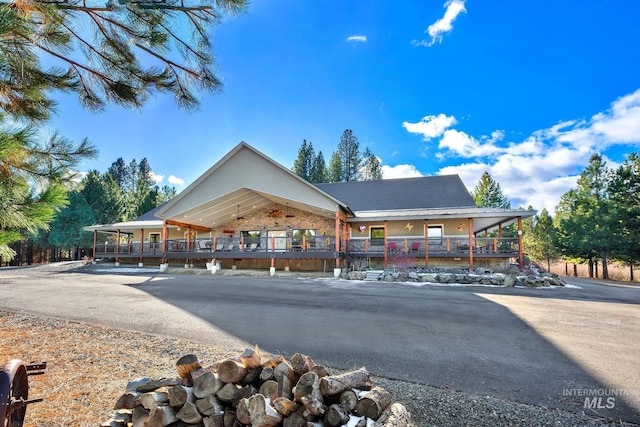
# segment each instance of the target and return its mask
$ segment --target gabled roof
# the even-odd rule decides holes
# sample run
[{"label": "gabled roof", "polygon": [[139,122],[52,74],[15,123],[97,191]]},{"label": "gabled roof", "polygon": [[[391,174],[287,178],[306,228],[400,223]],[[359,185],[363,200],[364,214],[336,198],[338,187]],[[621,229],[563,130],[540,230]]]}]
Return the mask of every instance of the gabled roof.
[{"label": "gabled roof", "polygon": [[476,207],[475,203],[459,176],[455,175],[445,175],[443,176],[436,176],[368,181],[358,181],[324,184],[316,184],[319,188],[348,205],[353,212],[423,209],[461,208]]},{"label": "gabled roof", "polygon": [[155,213],[156,217],[175,222],[182,222],[205,227],[211,227],[266,207],[274,203],[317,213],[321,215],[333,217],[336,211],[342,210],[348,212],[348,208],[339,200],[303,179],[291,171],[242,141],[233,149],[175,197],[164,205]]}]

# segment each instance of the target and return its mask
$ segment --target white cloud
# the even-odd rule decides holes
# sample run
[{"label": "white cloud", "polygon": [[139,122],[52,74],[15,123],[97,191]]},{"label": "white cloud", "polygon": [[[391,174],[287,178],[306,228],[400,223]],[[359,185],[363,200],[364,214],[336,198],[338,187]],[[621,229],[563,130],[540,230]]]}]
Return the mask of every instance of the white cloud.
[{"label": "white cloud", "polygon": [[444,16],[429,26],[425,32],[428,33],[431,38],[429,41],[425,40],[417,41],[419,40],[412,40],[414,45],[429,47],[433,45],[437,42],[441,42],[444,34],[453,30],[453,23],[460,13],[466,12],[465,3],[466,0],[449,0],[443,5],[446,9]]},{"label": "white cloud", "polygon": [[367,42],[367,36],[365,35],[353,35],[348,37],[347,36],[347,41],[352,42]]},{"label": "white cloud", "polygon": [[474,157],[489,156],[495,154],[501,150],[495,146],[493,142],[488,141],[484,143],[463,132],[454,129],[450,129],[445,131],[439,145],[439,149],[447,149],[462,157],[469,158]]},{"label": "white cloud", "polygon": [[417,170],[417,169],[414,165],[403,164],[394,166],[382,165],[381,167],[383,179],[407,178],[410,177],[420,177],[424,175]]},{"label": "white cloud", "polygon": [[153,181],[157,184],[161,183],[164,179],[165,176],[163,175],[157,174],[153,172],[150,172],[151,177]]},{"label": "white cloud", "polygon": [[170,175],[168,179],[168,181],[169,183],[174,185],[183,186],[184,184],[184,180],[174,176],[175,175]]},{"label": "white cloud", "polygon": [[[474,137],[466,133],[450,127],[456,124],[455,119],[446,122],[446,115],[428,116],[418,123],[402,123],[408,132],[423,134],[425,142],[440,137],[438,148],[442,150],[434,155],[438,159],[450,158],[477,159],[477,161],[443,168],[437,174],[459,174],[471,192],[484,171],[488,171],[501,186],[503,192],[511,201],[514,208],[532,206],[539,211],[545,208],[553,214],[562,194],[576,186],[577,178],[587,165],[592,154],[596,152],[600,153],[616,145],[637,147],[640,143],[640,89],[614,100],[608,110],[595,114],[589,119],[580,119],[561,122],[548,128],[536,131],[519,142],[504,141],[505,131],[494,131],[490,136]],[[609,167],[615,167],[617,163],[603,153]]]},{"label": "white cloud", "polygon": [[402,126],[410,133],[422,134],[425,140],[429,140],[441,136],[445,131],[447,129],[453,125],[457,124],[457,121],[454,116],[447,116],[442,113],[436,116],[434,115],[424,116],[418,123],[403,122]]}]

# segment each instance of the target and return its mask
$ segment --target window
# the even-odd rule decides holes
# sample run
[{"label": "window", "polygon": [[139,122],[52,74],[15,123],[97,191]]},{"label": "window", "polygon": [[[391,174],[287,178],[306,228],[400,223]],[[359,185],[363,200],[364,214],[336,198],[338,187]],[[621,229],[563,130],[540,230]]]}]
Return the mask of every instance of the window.
[{"label": "window", "polygon": [[429,243],[431,244],[440,245],[442,244],[443,232],[442,226],[429,226],[428,229],[428,235]]},{"label": "window", "polygon": [[384,227],[370,227],[370,233],[371,245],[384,245],[385,230]]},{"label": "window", "polygon": [[250,245],[255,244],[256,246],[254,247],[259,247],[260,245],[261,230],[250,230],[248,231],[241,231],[241,235],[244,239],[244,244],[246,245]]},{"label": "window", "polygon": [[160,233],[149,233],[149,242],[152,243],[160,243]]},{"label": "window", "polygon": [[316,230],[314,229],[294,229],[292,232],[292,246],[301,246],[303,243],[303,235],[306,239],[307,245],[311,245],[315,242]]}]

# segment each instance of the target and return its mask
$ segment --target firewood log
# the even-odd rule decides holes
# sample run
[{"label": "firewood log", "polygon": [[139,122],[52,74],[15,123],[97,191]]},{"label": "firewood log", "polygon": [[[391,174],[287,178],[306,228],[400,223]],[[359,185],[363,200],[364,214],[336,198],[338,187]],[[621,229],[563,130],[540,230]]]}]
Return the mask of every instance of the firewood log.
[{"label": "firewood log", "polygon": [[137,386],[134,390],[143,393],[154,391],[160,388],[165,387],[169,387],[174,385],[178,385],[182,384],[182,380],[179,378],[162,378],[158,379],[155,379],[144,383]]},{"label": "firewood log", "polygon": [[295,353],[290,359],[290,363],[293,370],[299,375],[309,372],[310,368],[311,368],[317,364],[312,360],[310,356],[299,353]]},{"label": "firewood log", "polygon": [[146,409],[151,410],[155,407],[161,405],[167,405],[169,401],[169,397],[167,392],[148,392],[140,395],[139,399],[142,406]]},{"label": "firewood log", "polygon": [[196,398],[202,398],[208,395],[212,395],[222,388],[224,384],[215,373],[208,371],[202,375],[196,378],[193,383],[193,393]]},{"label": "firewood log", "polygon": [[193,389],[190,387],[186,387],[181,385],[169,387],[167,390],[169,398],[169,404],[173,407],[181,408],[186,402],[194,402]]},{"label": "firewood log", "polygon": [[145,424],[151,412],[140,405],[138,405],[132,409],[132,427],[145,427]]},{"label": "firewood log", "polygon": [[119,398],[114,406],[114,409],[132,409],[139,404],[139,397],[142,393],[130,391],[123,394]]},{"label": "firewood log", "polygon": [[260,367],[253,367],[255,368],[251,368],[247,369],[247,372],[242,381],[242,384],[253,384],[258,382],[260,377],[260,375],[262,368]]},{"label": "firewood log", "polygon": [[339,400],[342,405],[346,407],[350,411],[354,411],[358,400],[358,396],[356,392],[352,389],[348,389],[340,393]]},{"label": "firewood log", "polygon": [[282,355],[268,355],[262,357],[262,367],[264,368],[269,367],[273,369],[274,368],[279,364],[287,361],[286,360]]},{"label": "firewood log", "polygon": [[235,427],[235,425],[237,421],[236,413],[234,410],[226,409],[223,415],[223,426],[226,427]]},{"label": "firewood log", "polygon": [[220,401],[213,395],[209,395],[201,399],[196,399],[196,406],[201,413],[206,416],[210,416],[216,414],[222,414],[224,411],[224,407]]},{"label": "firewood log", "polygon": [[274,369],[274,376],[277,381],[282,375],[286,376],[293,385],[298,381],[299,377],[291,367],[289,363],[285,361],[278,364]]},{"label": "firewood log", "polygon": [[266,402],[266,398],[260,394],[254,394],[248,401],[247,407],[250,417],[252,427],[273,427],[281,423],[283,418],[271,405]]},{"label": "firewood log", "polygon": [[235,399],[231,402],[233,407],[237,407],[238,402],[242,399],[245,398],[249,398],[257,393],[256,389],[252,386],[250,385],[246,385],[240,389],[236,395]]},{"label": "firewood log", "polygon": [[216,397],[221,400],[227,402],[232,402],[236,397],[239,393],[239,391],[242,387],[240,385],[231,383],[227,383],[219,390],[215,394]]},{"label": "firewood log", "polygon": [[292,385],[290,381],[287,376],[281,374],[277,380],[278,388],[277,393],[278,397],[284,397],[288,399],[293,399]]},{"label": "firewood log", "polygon": [[298,410],[300,406],[299,404],[287,398],[283,397],[278,397],[274,399],[273,398],[272,403],[275,409],[281,414],[286,417],[290,416],[292,414]]},{"label": "firewood log", "polygon": [[151,410],[148,418],[145,423],[144,422],[145,427],[164,427],[166,426],[179,420],[175,417],[175,410],[171,407],[167,405],[162,406],[156,406]]},{"label": "firewood log", "polygon": [[189,424],[197,424],[202,421],[202,417],[197,409],[195,404],[191,402],[186,402],[178,412],[175,417]]},{"label": "firewood log", "polygon": [[329,376],[329,373],[327,369],[324,365],[316,365],[310,368],[310,372],[313,372],[317,374],[319,378]]},{"label": "firewood log", "polygon": [[265,381],[274,379],[274,371],[272,367],[266,366],[268,367],[263,367],[261,371],[260,372],[260,380]]},{"label": "firewood log", "polygon": [[240,384],[247,373],[247,369],[239,362],[229,359],[228,359],[221,362],[218,367],[218,378],[225,383],[235,383]]},{"label": "firewood log", "polygon": [[381,416],[383,412],[391,403],[391,394],[386,390],[380,387],[374,387],[365,395],[359,398],[355,411],[358,415],[364,416],[373,420],[377,420]]},{"label": "firewood log", "polygon": [[306,413],[315,416],[322,417],[326,413],[327,407],[322,401],[310,395],[306,395],[301,397],[301,401],[303,405],[304,405],[306,409]]},{"label": "firewood log", "polygon": [[412,425],[411,416],[409,412],[403,404],[397,402],[388,406],[378,420],[376,421],[375,426],[390,427],[407,427]]},{"label": "firewood log", "polygon": [[294,401],[301,402],[301,398],[308,395],[314,397],[323,403],[323,398],[322,394],[320,390],[320,382],[318,377],[316,373],[311,372],[307,372],[301,376],[294,388]]},{"label": "firewood log", "polygon": [[241,356],[240,355],[241,362],[244,366],[244,367],[248,369],[258,367],[262,365],[262,360],[259,348],[256,344],[255,349],[246,348]]},{"label": "firewood log", "polygon": [[344,405],[340,404],[332,404],[328,409],[326,413],[325,420],[329,426],[334,427],[341,426],[345,424],[349,421],[351,412],[349,408]]},{"label": "firewood log", "polygon": [[251,424],[250,414],[248,408],[249,398],[244,398],[239,400],[236,409],[236,416],[238,421],[242,424],[247,425]]},{"label": "firewood log", "polygon": [[284,419],[283,423],[283,427],[307,427],[307,425],[308,421],[298,412],[294,412],[289,416],[285,418]]},{"label": "firewood log", "polygon": [[272,380],[268,380],[263,383],[259,388],[258,393],[259,393],[273,401],[274,399],[278,397],[278,383]]},{"label": "firewood log", "polygon": [[324,377],[320,379],[320,386],[322,394],[330,396],[340,393],[347,389],[354,388],[364,390],[370,390],[373,386],[373,384],[368,373],[364,367],[357,370],[348,372],[343,374]]},{"label": "firewood log", "polygon": [[176,363],[176,369],[179,376],[183,379],[187,378],[188,374],[193,370],[202,368],[202,366],[196,355],[192,354],[188,354],[181,357]]},{"label": "firewood log", "polygon": [[224,421],[223,423],[224,414],[220,413],[222,414],[214,414],[210,416],[203,418],[203,421],[204,427],[224,427]]}]

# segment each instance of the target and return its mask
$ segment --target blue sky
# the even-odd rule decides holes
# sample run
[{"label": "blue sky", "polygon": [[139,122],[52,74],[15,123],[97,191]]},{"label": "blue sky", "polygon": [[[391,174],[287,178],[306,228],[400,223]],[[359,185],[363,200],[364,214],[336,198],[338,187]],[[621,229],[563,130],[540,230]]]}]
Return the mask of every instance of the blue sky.
[{"label": "blue sky", "polygon": [[170,96],[157,96],[138,112],[114,106],[99,114],[83,111],[74,96],[59,96],[58,114],[49,125],[71,139],[89,138],[100,150],[100,158],[82,164],[83,170],[96,169],[103,172],[120,156],[127,162],[147,158],[160,184],[175,185],[179,192],[242,140],[290,168],[304,138],[329,161],[344,129],[352,129],[362,148],[369,147],[382,161],[384,178],[458,173],[471,191],[485,169],[498,181],[514,207],[531,207],[553,211],[561,195],[572,187],[593,153],[601,153],[612,167],[640,148],[640,4],[637,0],[542,0],[534,2],[461,0],[379,1],[254,0],[243,16],[227,18],[213,30],[212,38],[218,71],[225,86],[220,94],[202,96],[200,111],[193,113],[178,110]]}]

